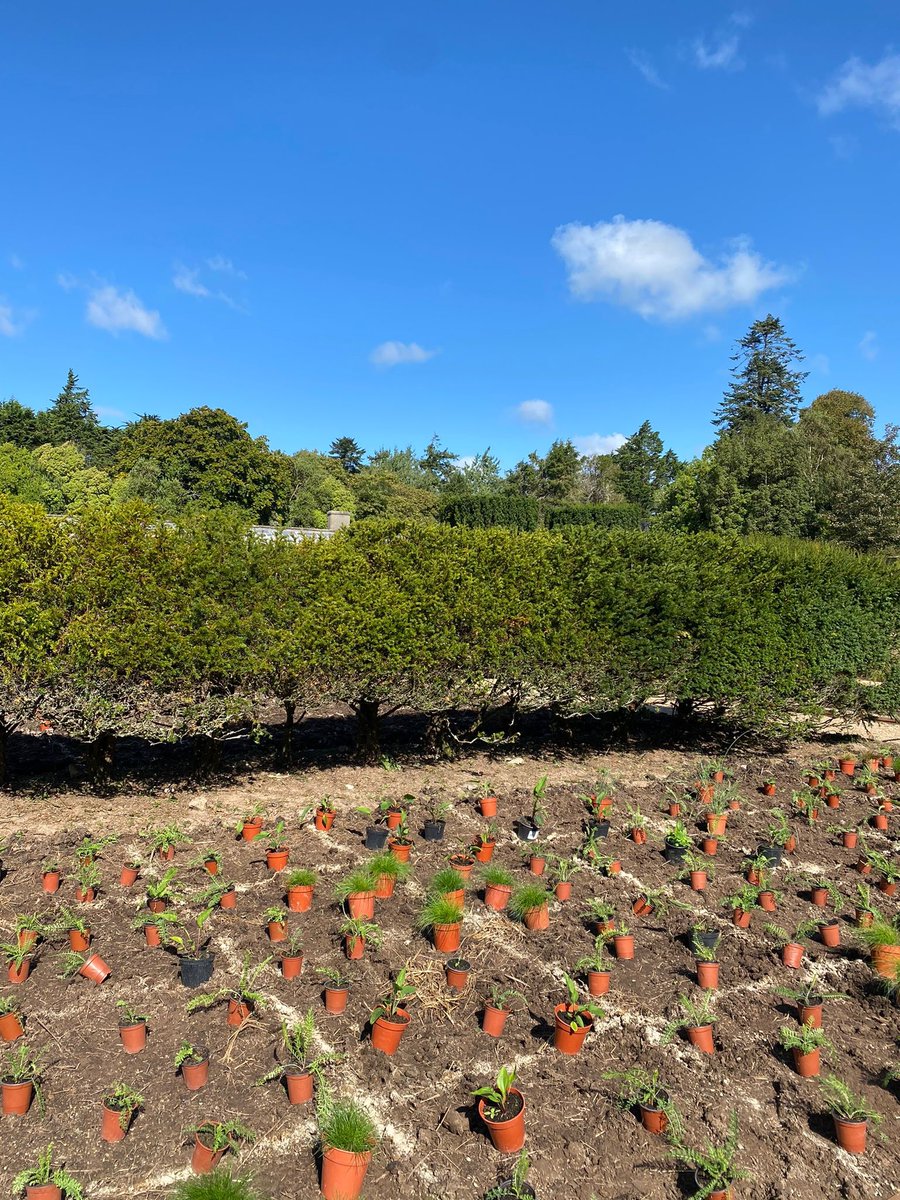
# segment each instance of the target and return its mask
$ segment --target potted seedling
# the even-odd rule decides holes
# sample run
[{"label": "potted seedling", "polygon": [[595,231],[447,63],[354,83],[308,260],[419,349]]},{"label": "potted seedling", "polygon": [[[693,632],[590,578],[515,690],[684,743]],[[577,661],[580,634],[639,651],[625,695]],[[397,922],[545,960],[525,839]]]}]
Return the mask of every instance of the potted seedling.
[{"label": "potted seedling", "polygon": [[222,855],[216,850],[212,848],[207,848],[193,860],[189,865],[193,867],[203,868],[209,875],[214,876],[220,873],[222,865]]},{"label": "potted seedling", "polygon": [[722,901],[722,906],[731,910],[733,925],[746,930],[750,925],[753,910],[758,906],[759,889],[749,883],[744,885]]},{"label": "potted seedling", "polygon": [[532,807],[530,815],[516,818],[513,823],[515,833],[522,841],[533,841],[537,839],[546,819],[546,809],[543,802],[546,790],[548,777],[545,775],[539,779],[532,791]]},{"label": "potted seedling", "polygon": [[536,883],[522,885],[513,892],[509,902],[509,911],[517,919],[523,922],[529,930],[539,930],[549,928],[549,907],[550,895],[543,885]]},{"label": "potted seedling", "polygon": [[278,1080],[284,1080],[289,1102],[293,1105],[304,1103],[312,1099],[314,1078],[319,1076],[324,1067],[337,1060],[337,1056],[329,1054],[315,1056],[314,1051],[315,1021],[312,1010],[308,1010],[304,1017],[292,1025],[282,1020],[281,1029],[281,1044],[283,1059],[257,1082],[259,1086]]},{"label": "potted seedling", "polygon": [[378,947],[381,943],[381,929],[377,923],[369,922],[359,918],[348,918],[340,927],[339,933],[343,936],[345,953],[348,959],[359,959],[363,957],[366,944]]},{"label": "potted seedling", "polygon": [[567,1001],[554,1007],[554,1046],[559,1052],[569,1055],[577,1054],[581,1049],[588,1032],[593,1028],[594,1021],[605,1016],[604,1010],[590,1002],[581,1001],[577,982],[571,977],[564,974],[567,993]]},{"label": "potted seedling", "polygon": [[370,864],[355,869],[338,882],[335,886],[334,893],[337,900],[345,905],[347,916],[371,921],[375,914],[376,880]]},{"label": "potted seedling", "polygon": [[608,994],[611,974],[605,952],[606,938],[598,934],[594,940],[592,953],[581,958],[575,963],[575,970],[586,972],[586,979],[589,994],[593,997]]},{"label": "potted seedling", "polygon": [[0,996],[0,1039],[8,1043],[14,1042],[23,1035],[24,1029],[18,1001],[13,996]]},{"label": "potted seedling", "polygon": [[[490,862],[496,846],[496,829],[492,823],[488,823],[476,836],[471,847],[472,854],[477,861],[485,864]],[[460,865],[451,860],[451,865],[460,870]]]},{"label": "potted seedling", "polygon": [[869,851],[868,859],[874,871],[880,874],[880,878],[877,884],[878,889],[887,896],[892,897],[896,894],[900,875],[900,866],[891,861],[888,856],[878,851]]},{"label": "potted seedling", "polygon": [[263,918],[267,928],[267,936],[272,943],[279,943],[287,940],[287,913],[281,905],[272,905],[265,910]]},{"label": "potted seedling", "polygon": [[426,804],[426,818],[423,824],[422,835],[425,841],[442,841],[444,834],[447,814],[451,811],[451,805],[447,802],[432,798]]},{"label": "potted seedling", "polygon": [[391,851],[374,856],[369,865],[375,884],[375,900],[389,899],[393,896],[396,885],[406,879],[411,869],[408,864],[400,861]]},{"label": "potted seedling", "polygon": [[170,861],[174,858],[175,850],[178,845],[190,842],[190,837],[176,825],[170,825],[163,828],[145,831],[142,835],[148,841],[150,848],[150,861],[156,855],[164,861]]},{"label": "potted seedling", "polygon": [[[208,951],[210,939],[203,936],[203,931],[212,913],[212,908],[206,907],[194,917],[193,926],[190,926],[176,914],[172,914],[174,920],[163,922],[160,931],[162,939],[167,947],[171,947],[179,957],[181,983],[186,987],[193,988],[209,981],[213,970],[213,957]],[[158,914],[163,917],[168,914]]]},{"label": "potted seedling", "polygon": [[523,1149],[518,1156],[515,1163],[512,1176],[508,1179],[502,1181],[483,1195],[485,1200],[535,1200],[536,1193],[533,1187],[526,1181],[530,1167],[530,1162],[525,1151]]},{"label": "potted seedling", "polygon": [[721,933],[718,929],[708,927],[706,923],[699,921],[693,925],[690,934],[690,945],[696,956],[698,947],[715,951],[721,938]]},{"label": "potted seedling", "polygon": [[61,1166],[57,1167],[53,1165],[53,1145],[49,1144],[43,1152],[38,1154],[37,1165],[20,1171],[13,1180],[12,1190],[15,1197],[24,1194],[27,1200],[85,1200],[82,1186]]},{"label": "potted seedling", "polygon": [[103,1098],[103,1108],[101,1132],[102,1140],[113,1143],[123,1140],[135,1114],[144,1104],[144,1097],[128,1085],[117,1082]]},{"label": "potted seedling", "polygon": [[834,1049],[821,1027],[803,1023],[799,1027],[783,1026],[780,1031],[779,1040],[781,1047],[792,1052],[795,1069],[800,1076],[806,1078],[818,1076],[820,1072],[821,1049]]},{"label": "potted seedling", "polygon": [[873,913],[872,924],[858,930],[858,935],[869,951],[873,969],[884,978],[892,978],[900,965],[900,915],[889,921],[879,913]]},{"label": "potted seedling", "polygon": [[485,1124],[494,1147],[502,1153],[514,1153],[523,1149],[525,1137],[525,1101],[521,1092],[515,1088],[516,1072],[514,1068],[502,1066],[498,1072],[495,1083],[475,1090],[472,1094],[477,1098],[478,1115]]},{"label": "potted seedling", "polygon": [[658,1069],[649,1074],[643,1067],[637,1065],[625,1071],[606,1071],[603,1077],[608,1080],[615,1080],[619,1083],[618,1107],[624,1111],[638,1109],[643,1127],[652,1134],[663,1134],[671,1129],[671,1136],[679,1136],[682,1128],[680,1115],[667,1090],[660,1079]]},{"label": "potted seedling", "polygon": [[670,1153],[679,1162],[693,1169],[695,1182],[698,1189],[693,1195],[693,1200],[733,1200],[732,1185],[749,1177],[747,1172],[736,1165],[735,1160],[738,1148],[739,1131],[736,1114],[732,1112],[729,1122],[729,1130],[726,1140],[720,1145],[708,1143],[704,1149],[686,1147],[680,1136],[674,1138]]},{"label": "potted seedling", "polygon": [[64,958],[60,978],[69,979],[74,979],[75,975],[80,975],[98,985],[104,982],[111,972],[109,967],[99,954],[95,953],[84,954],[71,951]]},{"label": "potted seedling", "polygon": [[438,870],[431,880],[428,886],[429,895],[442,896],[458,906],[463,906],[465,898],[465,881],[461,874],[450,866]]},{"label": "potted seedling", "polygon": [[117,1000],[116,1005],[120,1013],[118,1025],[120,1039],[126,1052],[130,1054],[140,1053],[146,1047],[148,1016],[138,1013],[127,1000]]},{"label": "potted seedling", "polygon": [[500,1037],[504,1030],[506,1022],[512,1010],[511,1000],[517,998],[525,1004],[525,999],[521,992],[494,984],[491,988],[490,999],[484,1002],[481,1027],[484,1032],[493,1037]]},{"label": "potted seedling", "polygon": [[394,835],[388,840],[388,847],[391,853],[400,861],[405,863],[409,860],[413,843],[405,813],[394,831]]},{"label": "potted seedling", "polygon": [[280,954],[280,962],[282,977],[288,980],[298,978],[302,972],[303,960],[303,948],[304,942],[302,934],[294,932],[281,947]]},{"label": "potted seedling", "polygon": [[96,898],[101,880],[101,873],[96,863],[92,859],[80,862],[74,873],[76,881],[75,898],[80,903],[92,903]]},{"label": "potted seedling", "polygon": [[177,882],[177,869],[170,866],[158,880],[152,880],[148,881],[146,892],[147,898],[147,905],[151,912],[157,913],[178,902],[184,897],[180,886]]},{"label": "potted seedling", "polygon": [[665,836],[663,853],[667,861],[671,863],[682,863],[686,855],[693,845],[692,838],[681,820],[676,820]]},{"label": "potted seedling", "polygon": [[334,1098],[328,1088],[320,1085],[317,1112],[318,1134],[322,1157],[320,1189],[326,1200],[357,1200],[362,1190],[372,1154],[379,1141],[377,1129],[371,1117],[357,1102],[348,1099]]},{"label": "potted seedling", "polygon": [[717,989],[719,984],[720,964],[716,955],[716,950],[701,943],[694,943],[696,973],[698,986],[703,989],[712,990]]},{"label": "potted seedling", "polygon": [[866,1148],[867,1133],[870,1122],[873,1126],[880,1123],[882,1118],[867,1102],[865,1098],[856,1094],[838,1077],[830,1074],[822,1082],[825,1104],[833,1116],[836,1138],[841,1148],[852,1154],[863,1154]]},{"label": "potted seedling", "polygon": [[808,938],[817,925],[816,921],[805,921],[798,924],[792,934],[786,929],[773,923],[766,923],[764,927],[765,931],[775,938],[781,946],[781,956],[783,965],[791,969],[798,969],[802,964],[804,952],[803,939]]},{"label": "potted seedling", "polygon": [[703,1053],[714,1054],[713,1026],[716,1020],[712,1005],[712,997],[710,991],[703,991],[696,1001],[687,996],[680,995],[677,1000],[682,1013],[666,1027],[661,1044],[669,1044],[679,1030],[685,1029],[691,1044]]},{"label": "potted seedling", "polygon": [[396,1052],[403,1034],[410,1021],[410,1015],[406,1009],[406,1004],[415,994],[415,989],[406,983],[407,975],[407,968],[402,968],[391,982],[391,989],[370,1015],[371,1039],[373,1046],[390,1057]]},{"label": "potted seedling", "polygon": [[349,982],[342,972],[331,968],[316,967],[316,972],[323,980],[324,984],[325,1006],[326,1011],[333,1014],[342,1013],[346,1008],[349,992]]},{"label": "potted seedling", "polygon": [[51,927],[52,935],[65,934],[70,950],[84,952],[89,948],[91,941],[91,929],[87,921],[67,907],[61,907]]},{"label": "potted seedling", "polygon": [[430,895],[417,918],[417,927],[421,932],[431,931],[435,948],[441,953],[454,953],[459,949],[463,908],[444,895]]},{"label": "potted seedling", "polygon": [[487,820],[492,820],[497,816],[498,799],[490,782],[485,782],[479,785],[479,810],[482,817]]},{"label": "potted seedling", "polygon": [[445,962],[445,973],[447,984],[451,991],[458,992],[463,991],[468,984],[471,968],[471,962],[461,957],[453,957]]},{"label": "potted seedling", "polygon": [[472,852],[473,848],[465,845],[461,850],[449,857],[449,865],[460,873],[466,881],[470,878],[476,860],[475,859]]},{"label": "potted seedling", "polygon": [[237,908],[237,893],[235,884],[222,875],[217,874],[209,879],[208,885],[193,897],[193,901],[205,908],[212,908],[217,907],[222,910],[232,912]]},{"label": "potted seedling", "polygon": [[203,1047],[195,1045],[187,1041],[183,1041],[176,1052],[173,1061],[176,1072],[180,1070],[186,1088],[190,1091],[198,1091],[207,1084],[209,1072],[209,1052]]},{"label": "potted seedling", "polygon": [[389,830],[387,824],[388,814],[391,808],[391,802],[383,796],[375,807],[365,806],[356,807],[355,811],[369,821],[364,836],[364,844],[367,849],[379,851],[384,848],[388,835]]},{"label": "potted seedling", "polygon": [[133,886],[139,877],[141,868],[141,861],[139,857],[133,855],[123,863],[120,870],[119,883],[122,888],[129,888]]},{"label": "potted seedling", "polygon": [[40,1067],[41,1055],[33,1052],[24,1041],[20,1041],[0,1059],[0,1096],[2,1096],[2,1115],[24,1115],[30,1107],[33,1099],[37,1100],[39,1110],[43,1116],[44,1109]]},{"label": "potted seedling", "polygon": [[114,835],[96,838],[87,833],[74,851],[76,860],[80,862],[93,862],[96,858],[101,857],[104,850],[118,841],[118,837]]},{"label": "potted seedling", "polygon": [[688,881],[692,890],[697,891],[705,890],[710,879],[714,877],[714,872],[712,867],[705,858],[692,849],[687,851],[682,860],[678,876],[683,881]]},{"label": "potted seedling", "polygon": [[867,884],[857,883],[856,887],[855,916],[855,923],[857,927],[864,928],[870,926],[875,918],[876,910],[873,904],[871,889]]},{"label": "potted seedling", "polygon": [[580,914],[582,919],[591,923],[595,934],[601,934],[613,930],[615,923],[614,919],[615,908],[612,904],[600,898],[595,897],[588,901],[586,910]]},{"label": "potted seedling", "polygon": [[261,805],[255,805],[253,809],[239,822],[235,830],[245,841],[253,841],[261,829],[263,824],[265,808]]},{"label": "potted seedling", "polygon": [[552,855],[551,859],[555,898],[560,902],[564,902],[570,899],[572,887],[571,878],[580,868],[579,864],[570,859]]},{"label": "potted seedling", "polygon": [[216,1167],[225,1153],[230,1150],[236,1152],[241,1143],[252,1144],[256,1136],[252,1130],[239,1122],[229,1121],[204,1121],[186,1130],[186,1136],[194,1136],[194,1148],[191,1161],[191,1167],[195,1174],[208,1174]]},{"label": "potted seedling", "polygon": [[796,988],[780,987],[776,989],[776,994],[793,1002],[796,1006],[798,1022],[802,1025],[810,1025],[815,1028],[821,1027],[823,1003],[827,1001],[846,999],[848,997],[843,993],[826,990],[820,975],[813,970],[803,983]]},{"label": "potted seedling", "polygon": [[59,860],[56,858],[45,859],[42,865],[42,888],[45,893],[49,894],[53,894],[57,892],[60,886],[61,874]]},{"label": "potted seedling", "polygon": [[762,794],[768,797],[773,797],[776,793],[777,780],[773,777],[769,776],[764,778],[761,787]]},{"label": "potted seedling", "polygon": [[638,806],[629,804],[628,806],[629,816],[629,831],[633,842],[638,845],[642,845],[646,843],[647,839],[647,820]]},{"label": "potted seedling", "polygon": [[34,951],[32,945],[24,945],[17,941],[16,942],[0,944],[0,951],[7,965],[7,974],[9,982],[16,985],[24,983],[27,979],[30,973]]},{"label": "potted seedling", "polygon": [[203,993],[191,998],[187,1003],[186,1010],[188,1014],[207,1009],[224,1002],[228,1002],[227,1021],[228,1025],[237,1027],[243,1024],[253,1012],[263,1012],[267,1006],[265,997],[257,988],[257,980],[272,960],[271,956],[264,959],[254,967],[250,967],[250,955],[245,953],[239,978],[233,985],[220,988],[213,992]]},{"label": "potted seedling", "polygon": [[274,872],[278,872],[286,868],[289,860],[289,847],[285,844],[284,837],[285,823],[282,819],[278,819],[272,831],[268,833],[261,831],[257,834],[257,839],[265,840],[266,850],[266,862],[268,869]]},{"label": "potted seedling", "polygon": [[324,796],[314,812],[314,824],[316,829],[321,832],[327,832],[333,827],[336,811],[334,801],[328,796]]},{"label": "potted seedling", "polygon": [[626,924],[619,922],[614,928],[600,935],[604,940],[612,942],[613,951],[617,960],[633,960],[635,953],[635,940]]},{"label": "potted seedling", "polygon": [[795,806],[801,811],[809,826],[818,820],[819,815],[820,797],[807,789],[799,791],[793,791],[792,798]]},{"label": "potted seedling", "polygon": [[288,908],[292,911],[297,912],[308,911],[311,907],[316,879],[315,872],[309,869],[296,869],[290,873],[285,882]]}]

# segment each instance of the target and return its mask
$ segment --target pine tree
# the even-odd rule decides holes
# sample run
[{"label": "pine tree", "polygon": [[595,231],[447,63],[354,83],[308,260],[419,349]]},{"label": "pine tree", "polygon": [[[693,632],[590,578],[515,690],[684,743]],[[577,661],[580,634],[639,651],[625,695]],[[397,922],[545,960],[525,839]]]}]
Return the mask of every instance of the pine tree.
[{"label": "pine tree", "polygon": [[644,421],[640,428],[616,451],[615,458],[618,465],[617,487],[626,500],[641,505],[646,512],[653,508],[654,498],[658,490],[672,482],[678,469],[678,460],[672,451],[664,451],[661,437],[652,427],[649,421]]},{"label": "pine tree", "polygon": [[769,313],[764,319],[754,322],[747,333],[738,343],[738,350],[730,359],[735,365],[732,369],[733,381],[726,392],[712,423],[724,432],[735,431],[760,416],[770,416],[785,424],[790,424],[797,410],[800,398],[800,386],[809,373],[793,369],[793,364],[803,362],[803,356],[786,333],[780,320]]},{"label": "pine tree", "polygon": [[329,451],[330,456],[338,460],[345,471],[349,474],[356,474],[361,470],[362,462],[365,452],[352,437],[341,437],[334,440],[331,444]]}]

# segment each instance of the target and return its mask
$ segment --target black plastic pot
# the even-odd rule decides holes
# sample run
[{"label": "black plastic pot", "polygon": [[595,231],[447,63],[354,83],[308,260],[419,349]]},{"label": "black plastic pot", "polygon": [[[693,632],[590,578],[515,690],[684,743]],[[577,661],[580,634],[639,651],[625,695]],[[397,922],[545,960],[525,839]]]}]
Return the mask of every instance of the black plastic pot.
[{"label": "black plastic pot", "polygon": [[529,841],[533,841],[537,839],[539,835],[539,829],[527,818],[516,818],[513,822],[513,827],[516,834],[520,840]]},{"label": "black plastic pot", "polygon": [[433,821],[429,820],[424,823],[422,831],[422,835],[425,840],[432,841],[440,841],[444,838],[445,820],[439,820]]},{"label": "black plastic pot", "polygon": [[719,942],[721,935],[719,931],[707,931],[693,930],[691,933],[691,940],[694,945],[701,945],[711,950],[715,950]]},{"label": "black plastic pot", "polygon": [[682,863],[686,857],[687,851],[686,847],[676,845],[666,842],[663,851],[665,859],[670,863]]},{"label": "black plastic pot", "polygon": [[213,955],[196,959],[183,956],[179,956],[181,982],[185,987],[195,988],[209,981],[213,972]]},{"label": "black plastic pot", "polygon": [[783,851],[780,847],[761,845],[757,848],[756,856],[763,857],[770,867],[777,867],[782,861]]},{"label": "black plastic pot", "polygon": [[382,850],[385,845],[389,831],[386,827],[380,826],[368,826],[366,830],[364,843],[366,848],[372,850]]},{"label": "black plastic pot", "polygon": [[589,819],[588,824],[588,831],[591,835],[605,839],[609,835],[610,829],[610,822],[606,820]]}]

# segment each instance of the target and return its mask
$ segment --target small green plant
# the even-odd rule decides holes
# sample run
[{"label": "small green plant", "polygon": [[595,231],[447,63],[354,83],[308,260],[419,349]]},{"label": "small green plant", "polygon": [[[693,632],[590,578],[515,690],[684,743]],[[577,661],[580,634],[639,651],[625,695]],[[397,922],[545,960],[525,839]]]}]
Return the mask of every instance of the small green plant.
[{"label": "small green plant", "polygon": [[665,840],[669,845],[675,848],[688,849],[692,847],[693,841],[690,834],[684,824],[681,820],[676,820],[666,833]]},{"label": "small green plant", "polygon": [[99,838],[95,838],[87,834],[75,849],[75,857],[79,860],[93,859],[101,856],[104,849],[118,842],[118,837],[114,835]]},{"label": "small green plant", "polygon": [[548,854],[547,858],[551,866],[553,877],[557,882],[568,882],[574,874],[581,870],[581,864],[577,863],[573,860],[562,857],[556,855]]},{"label": "small green plant", "polygon": [[380,926],[376,923],[367,921],[363,918],[349,918],[340,925],[339,933],[349,940],[361,939],[366,943],[376,947],[381,945],[382,936]]},{"label": "small green plant", "polygon": [[272,960],[272,956],[268,956],[255,966],[250,966],[250,953],[244,955],[240,977],[232,986],[220,988],[213,992],[199,994],[187,1001],[186,1010],[189,1014],[200,1010],[204,1010],[222,1002],[233,1000],[239,1003],[248,1005],[258,1012],[265,1010],[267,1003],[264,994],[257,990],[256,984],[259,977]]},{"label": "small green plant", "polygon": [[417,928],[424,931],[429,929],[433,930],[438,927],[458,924],[462,921],[463,913],[463,908],[443,895],[432,895],[426,901],[416,920]]},{"label": "small green plant", "polygon": [[241,1176],[233,1176],[221,1167],[210,1173],[193,1177],[179,1183],[169,1195],[169,1200],[265,1200],[253,1187],[249,1177]]},{"label": "small green plant", "polygon": [[105,1106],[118,1112],[119,1116],[119,1123],[122,1129],[127,1129],[133,1114],[144,1105],[144,1097],[128,1085],[117,1082],[105,1096],[103,1102]]},{"label": "small green plant", "polygon": [[352,895],[365,894],[374,892],[377,881],[370,865],[356,869],[337,882],[334,889],[335,897],[342,902]]},{"label": "small green plant", "polygon": [[784,1026],[780,1029],[779,1044],[786,1050],[797,1051],[802,1055],[808,1054],[818,1049],[826,1049],[833,1050],[833,1046],[827,1037],[823,1029],[814,1027],[807,1022],[798,1027]]},{"label": "small green plant", "polygon": [[177,825],[170,825],[157,829],[148,829],[141,834],[148,842],[150,846],[150,860],[156,854],[163,854],[180,845],[190,842],[190,836]]},{"label": "small green plant", "polygon": [[208,862],[213,862],[220,870],[222,862],[222,855],[215,849],[210,848],[203,851],[194,858],[188,866],[204,868]]},{"label": "small green plant", "polygon": [[873,913],[873,920],[871,925],[861,927],[856,931],[858,936],[870,952],[880,946],[900,946],[900,915],[891,921],[878,914]]},{"label": "small green plant", "polygon": [[446,867],[437,871],[428,885],[428,891],[435,895],[444,895],[460,891],[465,888],[465,880],[459,872],[451,867]]},{"label": "small green plant", "polygon": [[391,990],[370,1015],[370,1023],[372,1024],[381,1017],[393,1021],[401,1010],[405,1011],[405,1005],[416,993],[416,989],[407,983],[407,968],[401,968],[391,982]]},{"label": "small green plant", "polygon": [[386,823],[388,814],[392,808],[392,803],[388,797],[382,797],[374,807],[370,806],[358,806],[354,811],[370,820],[376,825],[382,824]]},{"label": "small green plant", "polygon": [[484,1100],[484,1113],[490,1120],[499,1121],[506,1115],[517,1072],[511,1067],[501,1066],[498,1072],[495,1083],[473,1090],[472,1095],[477,1098]]},{"label": "small green plant", "polygon": [[682,1130],[682,1121],[679,1113],[667,1090],[660,1079],[658,1069],[648,1073],[642,1066],[636,1065],[625,1071],[609,1071],[604,1073],[604,1079],[619,1082],[618,1106],[624,1111],[639,1105],[651,1110],[663,1112],[667,1118],[670,1136],[679,1136]]},{"label": "small green plant", "polygon": [[875,1125],[880,1124],[882,1116],[868,1104],[864,1097],[856,1094],[838,1076],[828,1075],[821,1082],[826,1107],[838,1119],[850,1122],[868,1121]]},{"label": "small green plant", "polygon": [[480,873],[481,882],[486,886],[501,887],[507,887],[511,888],[514,884],[514,877],[512,873],[502,866],[491,864],[487,864]]},{"label": "small green plant", "polygon": [[339,969],[327,967],[317,967],[313,969],[320,976],[325,984],[336,989],[343,989],[349,987],[349,981],[346,975]]},{"label": "small green plant", "polygon": [[545,796],[548,778],[545,774],[537,782],[532,791],[532,802],[531,823],[533,827],[538,829],[542,828],[546,820],[546,809],[543,803]]},{"label": "small green plant", "polygon": [[176,881],[178,873],[177,868],[170,866],[158,880],[148,880],[146,891],[148,900],[164,901],[173,905],[182,899],[182,889]]},{"label": "small green plant", "polygon": [[314,887],[316,882],[316,877],[315,872],[309,869],[295,869],[289,873],[285,880],[285,885],[287,888],[300,887]]},{"label": "small green plant", "polygon": [[41,1064],[43,1055],[39,1052],[35,1052],[23,1041],[18,1041],[0,1060],[0,1080],[7,1083],[31,1083],[41,1115],[44,1115],[44,1101],[41,1083]]},{"label": "small green plant", "polygon": [[212,908],[219,904],[222,897],[234,888],[233,882],[221,874],[210,876],[205,887],[199,892],[193,895],[192,900],[205,908]]},{"label": "small green plant", "polygon": [[607,940],[602,934],[594,937],[592,953],[581,958],[576,962],[574,967],[575,971],[587,970],[604,972],[609,970],[609,961],[604,950]]},{"label": "small green plant", "polygon": [[335,803],[331,797],[327,795],[324,795],[317,806],[319,811],[323,813],[336,813],[336,808]]},{"label": "small green plant", "polygon": [[629,827],[633,830],[641,830],[646,828],[647,820],[639,807],[635,804],[627,804],[629,816]]},{"label": "small green plant", "polygon": [[670,1153],[679,1162],[695,1170],[699,1190],[694,1193],[694,1200],[706,1200],[715,1192],[727,1192],[732,1184],[749,1177],[747,1172],[735,1164],[739,1133],[736,1113],[732,1112],[730,1116],[728,1134],[721,1146],[708,1143],[704,1149],[686,1147],[680,1135],[673,1137]]},{"label": "small green plant", "polygon": [[317,1110],[317,1120],[320,1143],[323,1149],[333,1148],[359,1155],[371,1153],[379,1142],[378,1132],[373,1120],[359,1104],[349,1099],[334,1098],[329,1088],[320,1083]]},{"label": "small green plant", "polygon": [[13,1180],[12,1189],[14,1195],[20,1195],[28,1188],[52,1186],[59,1188],[65,1200],[84,1200],[84,1192],[82,1186],[62,1167],[53,1167],[53,1146],[51,1142],[38,1156],[37,1165],[20,1171]]},{"label": "small green plant", "polygon": [[204,1061],[207,1056],[206,1050],[191,1043],[186,1041],[182,1041],[175,1054],[173,1060],[173,1064],[176,1070],[185,1064],[195,1065]]},{"label": "small green plant", "polygon": [[21,945],[17,942],[0,944],[0,953],[8,965],[17,971],[21,971],[25,962],[30,960],[34,952],[34,947],[29,945]]},{"label": "small green plant", "polygon": [[93,859],[80,861],[74,873],[74,875],[80,890],[86,892],[99,887],[101,880],[101,874],[99,868]]},{"label": "small green plant", "polygon": [[885,854],[877,851],[869,851],[866,856],[867,860],[874,870],[881,874],[885,881],[889,883],[897,882],[900,878],[900,866],[891,861]]},{"label": "small green plant", "polygon": [[565,1022],[570,1029],[574,1031],[592,1025],[594,1019],[602,1019],[606,1015],[604,1010],[599,1006],[581,999],[578,983],[569,975],[564,973],[564,978],[567,994],[567,1006],[565,1012]]},{"label": "small green plant", "polygon": [[736,891],[722,900],[722,906],[734,910],[745,912],[751,912],[758,906],[759,888],[750,884],[745,884]]},{"label": "small green plant", "polygon": [[715,1023],[716,1017],[713,1008],[713,1001],[710,993],[705,991],[695,1000],[683,995],[678,996],[678,1003],[681,1010],[681,1015],[677,1017],[667,1026],[662,1038],[662,1045],[667,1044],[672,1041],[678,1031],[684,1028],[702,1028]]},{"label": "small green plant", "polygon": [[282,1021],[281,1028],[281,1044],[286,1059],[257,1081],[257,1085],[263,1085],[280,1078],[293,1066],[301,1068],[308,1073],[318,1076],[321,1070],[338,1060],[340,1056],[332,1054],[315,1055],[314,1050],[315,1026],[313,1011],[310,1009],[299,1021],[292,1024]]},{"label": "small green plant", "polygon": [[615,907],[605,900],[598,898],[593,898],[588,901],[587,906],[584,912],[580,914],[581,919],[593,922],[605,922],[612,919],[615,913]]},{"label": "small green plant", "polygon": [[127,1000],[116,1000],[116,1006],[120,1013],[119,1020],[119,1024],[124,1025],[135,1025],[145,1023],[149,1020],[148,1015],[140,1014]]},{"label": "small green plant", "polygon": [[66,979],[72,979],[81,969],[87,961],[88,956],[78,952],[70,951],[64,956],[61,967],[62,967],[59,978]]},{"label": "small green plant", "polygon": [[186,1135],[194,1135],[210,1150],[215,1153],[220,1151],[235,1150],[240,1143],[252,1144],[256,1138],[254,1131],[239,1122],[231,1121],[206,1121],[190,1127],[186,1131]]},{"label": "small green plant", "polygon": [[285,849],[285,824],[284,820],[279,818],[271,831],[266,831],[262,828],[254,837],[253,841],[264,840],[267,850],[274,852]]},{"label": "small green plant", "polygon": [[817,921],[802,921],[795,927],[793,933],[787,929],[776,924],[768,922],[764,925],[764,930],[772,936],[781,946],[792,944],[802,944],[803,939],[808,938],[817,927]]},{"label": "small green plant", "polygon": [[536,883],[527,883],[522,885],[513,892],[509,902],[509,909],[512,915],[522,921],[525,916],[538,910],[550,902],[550,894],[543,885]]},{"label": "small green plant", "polygon": [[427,815],[427,819],[431,822],[438,823],[446,820],[447,815],[452,811],[452,807],[450,803],[439,799],[435,797],[429,797],[425,803],[425,810]]},{"label": "small green plant", "polygon": [[498,984],[492,984],[490,995],[490,1002],[493,1007],[501,1011],[511,1011],[511,1000],[516,999],[520,1000],[522,1004],[526,1004],[526,999],[522,993],[514,989],[506,988]]},{"label": "small green plant", "polygon": [[511,1181],[500,1184],[489,1190],[485,1195],[484,1200],[507,1200],[511,1197],[515,1200],[530,1200],[534,1194],[527,1182],[528,1175],[530,1168],[530,1161],[524,1149],[517,1157],[513,1170]]},{"label": "small green plant", "polygon": [[182,958],[201,959],[210,939],[204,939],[203,931],[212,914],[212,909],[207,907],[195,915],[190,925],[177,914],[163,912],[154,916],[165,919],[158,921],[146,921],[156,925],[165,944],[173,947]]},{"label": "small green plant", "polygon": [[691,849],[685,852],[678,874],[679,879],[687,879],[693,872],[704,872],[711,881],[715,874],[713,866],[706,857]]}]

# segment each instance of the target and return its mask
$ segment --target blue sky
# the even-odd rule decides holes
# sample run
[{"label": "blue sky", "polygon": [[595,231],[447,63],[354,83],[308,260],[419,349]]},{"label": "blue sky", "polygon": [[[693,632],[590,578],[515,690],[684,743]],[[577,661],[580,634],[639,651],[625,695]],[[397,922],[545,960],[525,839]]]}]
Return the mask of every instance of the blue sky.
[{"label": "blue sky", "polygon": [[586,448],[605,448],[649,418],[678,452],[689,457],[711,438],[709,420],[726,381],[732,345],[755,317],[773,310],[808,356],[807,398],[834,386],[861,391],[885,421],[899,421],[897,332],[900,327],[900,11],[894,0],[797,0],[737,6],[698,0],[621,5],[605,1],[297,4],[288,0],[30,5],[0,0],[0,87],[5,118],[0,136],[0,393],[41,408],[58,391],[71,364],[111,424],[146,410],[170,416],[199,403],[225,407],[278,448],[327,447],[334,436],[352,434],[370,451],[383,444],[424,444],[435,430],[461,456],[492,446],[506,465],[562,436]]}]

